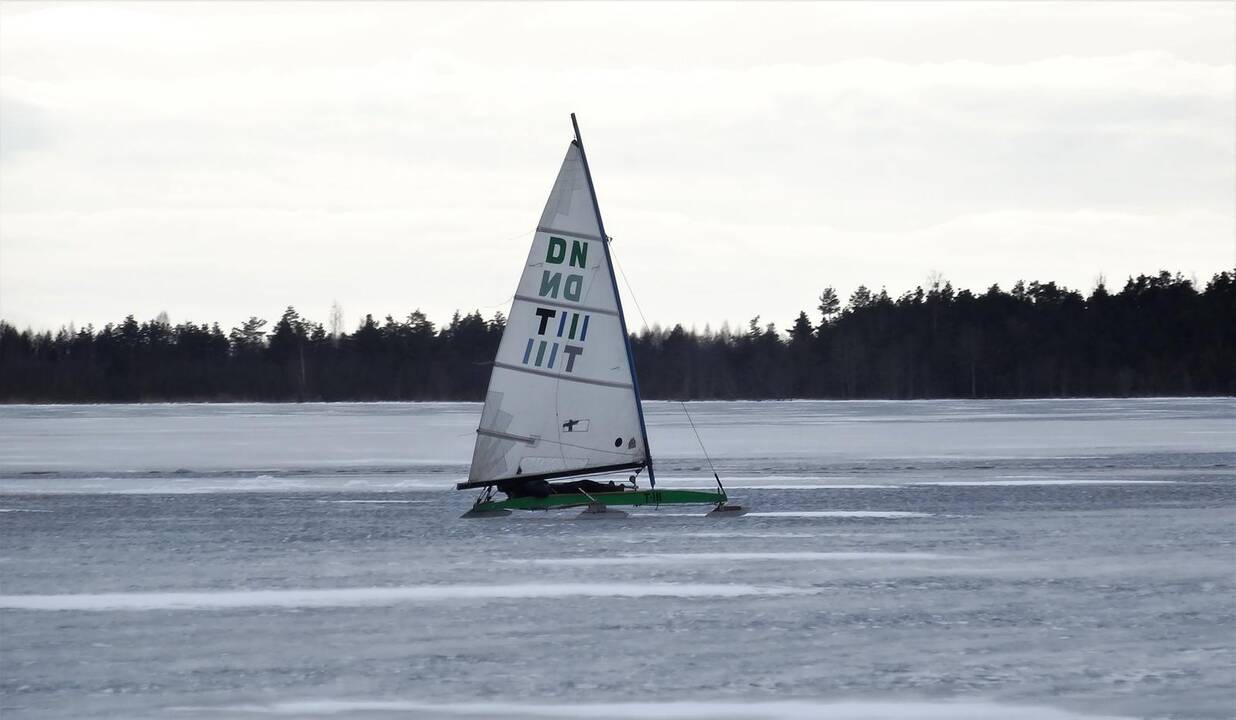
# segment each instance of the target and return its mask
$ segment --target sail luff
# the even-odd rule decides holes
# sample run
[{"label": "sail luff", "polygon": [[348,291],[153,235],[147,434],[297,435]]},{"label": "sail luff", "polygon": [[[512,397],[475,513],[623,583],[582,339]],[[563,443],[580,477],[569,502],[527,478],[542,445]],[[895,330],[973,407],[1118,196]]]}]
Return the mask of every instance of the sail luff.
[{"label": "sail luff", "polygon": [[647,465],[650,486],[655,488],[655,476],[654,465],[648,438],[637,374],[624,313],[609,246],[609,238],[605,230],[586,153],[575,114],[571,112],[571,119],[575,137],[575,143],[578,148],[592,204],[601,236],[600,243],[604,251],[611,281],[630,372],[634,396]]}]

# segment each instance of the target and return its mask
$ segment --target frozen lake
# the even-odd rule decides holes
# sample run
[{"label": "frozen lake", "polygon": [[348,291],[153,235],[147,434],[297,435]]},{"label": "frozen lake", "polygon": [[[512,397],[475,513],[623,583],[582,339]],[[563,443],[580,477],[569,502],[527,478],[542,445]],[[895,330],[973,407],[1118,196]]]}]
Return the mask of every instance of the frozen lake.
[{"label": "frozen lake", "polygon": [[[474,495],[450,489],[466,474],[479,404],[0,406],[0,713],[3,717],[248,718],[252,717],[931,718],[1236,717],[1236,401],[1229,399],[693,403],[690,410],[732,495],[753,512],[741,518],[707,519],[695,508],[640,509],[624,520],[576,520],[574,511],[459,521]],[[653,402],[646,404],[660,487],[708,487],[711,477],[679,405]]]}]

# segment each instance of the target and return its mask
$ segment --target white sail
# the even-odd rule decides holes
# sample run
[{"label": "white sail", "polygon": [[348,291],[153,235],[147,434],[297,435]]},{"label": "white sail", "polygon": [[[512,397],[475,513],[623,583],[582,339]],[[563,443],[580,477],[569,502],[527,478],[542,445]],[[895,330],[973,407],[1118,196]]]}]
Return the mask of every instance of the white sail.
[{"label": "white sail", "polygon": [[469,474],[470,484],[518,477],[563,476],[605,468],[631,467],[646,463],[647,457],[638,402],[616,289],[581,151],[574,142],[568,150],[537,229],[494,363]]}]

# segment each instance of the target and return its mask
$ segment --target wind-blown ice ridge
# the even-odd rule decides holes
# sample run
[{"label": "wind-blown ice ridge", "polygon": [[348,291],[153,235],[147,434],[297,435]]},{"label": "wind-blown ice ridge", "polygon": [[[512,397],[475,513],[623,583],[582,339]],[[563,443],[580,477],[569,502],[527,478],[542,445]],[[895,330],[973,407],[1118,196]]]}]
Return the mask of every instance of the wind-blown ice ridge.
[{"label": "wind-blown ice ridge", "polygon": [[875,560],[879,561],[898,560],[907,561],[949,559],[956,557],[924,552],[834,552],[790,551],[786,552],[725,552],[626,554],[606,557],[572,557],[517,559],[503,559],[498,562],[528,564],[582,566],[607,565],[667,564],[703,562],[782,561],[794,562]]},{"label": "wind-blown ice ridge", "polygon": [[1084,715],[1057,708],[1038,706],[1007,705],[986,701],[825,701],[797,700],[754,702],[694,701],[558,704],[483,702],[457,703],[434,703],[404,700],[342,700],[320,699],[282,702],[265,705],[238,705],[216,708],[175,708],[181,711],[229,716],[239,713],[292,716],[388,713],[404,716],[433,717],[591,718],[613,720],[817,720],[822,717],[831,720],[991,720],[1116,720],[1116,716]]},{"label": "wind-blown ice ridge", "polygon": [[609,597],[632,598],[655,597],[729,597],[809,594],[816,591],[802,588],[756,586],[741,584],[664,583],[551,583],[500,585],[437,585],[363,588],[152,592],[41,595],[0,595],[0,609],[44,611],[180,610],[185,609],[223,610],[241,608],[273,607],[294,608],[384,606],[406,603],[503,599],[535,599],[577,597]]}]

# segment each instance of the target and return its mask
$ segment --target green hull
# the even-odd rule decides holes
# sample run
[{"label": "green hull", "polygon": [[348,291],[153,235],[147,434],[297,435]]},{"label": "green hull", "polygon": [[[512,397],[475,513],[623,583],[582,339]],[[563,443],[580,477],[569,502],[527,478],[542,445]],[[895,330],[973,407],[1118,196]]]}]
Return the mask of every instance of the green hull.
[{"label": "green hull", "polygon": [[558,494],[542,498],[530,497],[521,497],[477,504],[473,507],[472,512],[485,512],[507,510],[544,510],[584,506],[595,504],[610,506],[629,506],[683,504],[705,504],[716,505],[726,502],[724,493],[688,490],[642,490],[611,493],[594,493],[587,495],[580,493]]}]

